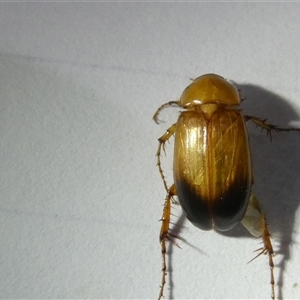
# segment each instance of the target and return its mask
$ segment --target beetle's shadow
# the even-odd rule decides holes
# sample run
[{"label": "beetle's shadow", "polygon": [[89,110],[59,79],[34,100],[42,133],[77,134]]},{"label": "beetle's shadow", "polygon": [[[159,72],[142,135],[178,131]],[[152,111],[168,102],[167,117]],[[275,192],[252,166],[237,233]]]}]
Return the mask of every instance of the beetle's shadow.
[{"label": "beetle's shadow", "polygon": [[[249,136],[252,158],[254,177],[254,183],[252,190],[259,200],[265,213],[270,232],[273,233],[274,239],[279,241],[279,247],[274,247],[276,253],[282,255],[281,261],[276,264],[276,269],[280,271],[277,282],[278,290],[278,299],[283,299],[282,288],[284,284],[284,274],[286,263],[290,258],[290,247],[293,242],[292,236],[295,230],[294,226],[295,214],[300,203],[300,189],[299,180],[300,158],[299,154],[300,148],[300,138],[299,134],[295,132],[285,133],[272,133],[272,143],[264,130],[262,131],[251,124],[247,124]],[[235,85],[241,92],[241,96],[246,98],[242,103],[241,107],[244,114],[258,117],[263,119],[267,118],[269,123],[277,125],[281,127],[291,127],[289,123],[300,119],[285,99],[269,91],[258,86],[250,85],[239,85],[235,83]],[[229,237],[245,237],[250,235],[242,225],[239,225],[230,231],[221,233]]]}]

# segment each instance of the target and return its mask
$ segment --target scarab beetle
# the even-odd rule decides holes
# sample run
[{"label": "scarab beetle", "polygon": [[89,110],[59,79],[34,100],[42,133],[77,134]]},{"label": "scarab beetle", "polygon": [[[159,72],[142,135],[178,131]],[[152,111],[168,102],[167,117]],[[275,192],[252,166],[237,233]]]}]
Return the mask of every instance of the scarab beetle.
[{"label": "scarab beetle", "polygon": [[[268,254],[271,277],[271,298],[275,299],[273,265],[273,249],[267,224],[260,203],[251,191],[253,180],[251,160],[247,129],[245,123],[250,120],[271,134],[272,131],[300,131],[296,128],[280,128],[254,116],[244,115],[238,108],[241,102],[239,91],[230,83],[222,77],[214,74],[205,74],[195,79],[183,92],[179,101],[171,101],[160,106],[152,118],[158,123],[158,115],[161,110],[168,106],[176,105],[184,109],[180,114],[176,123],[171,126],[158,140],[159,144],[157,152],[157,165],[167,193],[163,211],[160,239],[162,258],[162,278],[158,300],[163,296],[167,273],[166,256],[166,243],[172,235],[169,231],[172,199],[177,196],[183,211],[188,220],[197,227],[203,230],[214,229],[218,231],[226,231],[231,229],[240,221],[253,236],[262,238],[264,245],[256,257],[262,254]],[[169,188],[164,177],[160,158],[162,149],[165,150],[165,143],[173,134],[175,138],[174,147],[173,170],[174,182]]]}]

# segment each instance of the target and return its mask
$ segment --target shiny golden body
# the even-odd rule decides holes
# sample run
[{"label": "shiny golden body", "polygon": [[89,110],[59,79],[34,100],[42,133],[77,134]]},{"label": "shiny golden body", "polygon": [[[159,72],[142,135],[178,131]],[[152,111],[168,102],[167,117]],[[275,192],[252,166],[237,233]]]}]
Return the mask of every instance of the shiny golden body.
[{"label": "shiny golden body", "polygon": [[[245,122],[250,120],[269,134],[273,131],[300,131],[298,128],[280,128],[254,116],[242,115],[238,107],[241,101],[238,90],[222,77],[214,74],[206,74],[195,79],[184,91],[179,101],[171,101],[160,106],[154,115],[154,119],[158,124],[158,113],[167,106],[175,105],[184,109],[176,122],[159,139],[159,144],[157,152],[157,165],[167,194],[164,206],[160,236],[162,259],[162,277],[160,290],[158,299],[162,298],[167,275],[166,252],[166,242],[174,237],[170,232],[172,197],[177,196],[187,218],[197,227],[204,230],[215,229],[221,231],[229,230],[240,221],[254,237],[262,237],[263,247],[259,249],[259,255],[268,254],[271,277],[270,281],[272,289],[271,298],[275,299],[273,267],[273,250],[267,224],[259,202],[251,191],[252,179],[252,170],[248,137]],[[174,172],[174,184],[168,186],[164,177],[160,159],[161,151],[165,149],[165,144],[173,134],[175,136],[173,174]]]},{"label": "shiny golden body", "polygon": [[179,201],[186,216],[194,225],[205,231],[214,228],[218,230],[229,230],[242,220],[246,210],[249,199],[252,173],[250,153],[247,133],[243,116],[240,111],[236,109],[240,102],[239,92],[233,85],[220,76],[213,74],[207,74],[197,78],[184,90],[178,105],[188,110],[181,113],[178,119],[174,133],[175,137],[173,175]]}]

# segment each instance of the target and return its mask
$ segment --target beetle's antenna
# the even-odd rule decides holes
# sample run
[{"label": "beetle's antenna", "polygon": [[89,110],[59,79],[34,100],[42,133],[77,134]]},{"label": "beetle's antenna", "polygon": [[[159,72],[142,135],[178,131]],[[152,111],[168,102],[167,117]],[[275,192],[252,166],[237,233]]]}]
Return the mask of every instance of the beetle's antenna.
[{"label": "beetle's antenna", "polygon": [[153,116],[153,120],[158,124],[159,124],[158,118],[159,112],[160,114],[160,111],[169,106],[175,105],[179,106],[181,105],[179,105],[180,101],[170,101],[160,106],[157,110]]}]

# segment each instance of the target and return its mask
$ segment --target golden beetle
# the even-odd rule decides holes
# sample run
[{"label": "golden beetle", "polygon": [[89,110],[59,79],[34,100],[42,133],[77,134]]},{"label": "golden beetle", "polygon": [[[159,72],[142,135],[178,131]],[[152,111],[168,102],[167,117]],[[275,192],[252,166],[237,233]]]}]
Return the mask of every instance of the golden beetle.
[{"label": "golden beetle", "polygon": [[[162,257],[162,278],[158,299],[162,298],[166,279],[166,243],[172,235],[169,231],[171,211],[171,203],[176,195],[185,215],[193,225],[203,230],[214,229],[220,231],[226,231],[231,229],[240,221],[254,237],[262,237],[263,245],[256,257],[262,254],[268,254],[271,277],[271,298],[275,299],[273,267],[273,251],[268,228],[260,203],[251,191],[253,180],[250,150],[245,122],[250,120],[271,134],[271,131],[300,131],[296,128],[281,128],[253,116],[244,115],[236,108],[241,102],[239,91],[230,83],[220,76],[213,74],[205,74],[195,79],[184,91],[179,101],[171,101],[160,106],[152,118],[158,123],[158,115],[161,110],[168,106],[176,105],[184,109],[179,116],[177,122],[170,127],[158,140],[159,144],[157,152],[157,165],[167,193],[163,211],[160,238]],[[168,187],[164,177],[160,159],[162,149],[164,150],[165,142],[173,135],[175,136],[173,166],[174,184]]]}]

